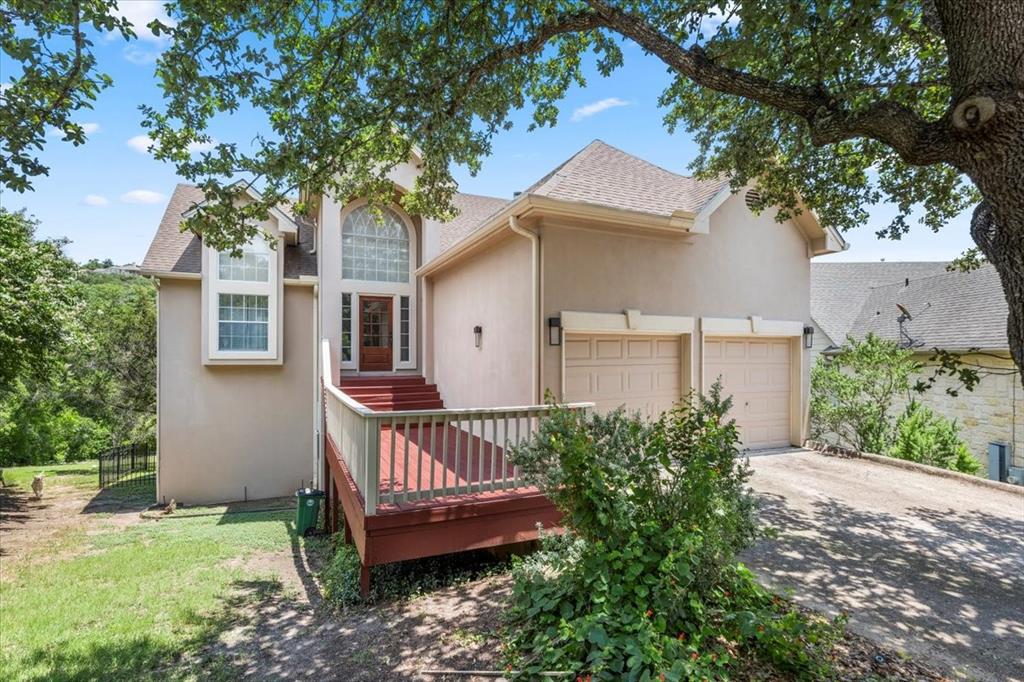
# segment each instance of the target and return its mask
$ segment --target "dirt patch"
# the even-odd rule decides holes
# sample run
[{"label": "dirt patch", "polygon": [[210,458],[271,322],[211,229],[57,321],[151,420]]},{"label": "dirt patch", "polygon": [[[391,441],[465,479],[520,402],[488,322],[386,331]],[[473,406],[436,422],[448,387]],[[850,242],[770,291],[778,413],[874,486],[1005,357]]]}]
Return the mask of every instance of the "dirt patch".
[{"label": "dirt patch", "polygon": [[60,537],[77,532],[105,532],[104,527],[111,525],[122,527],[140,522],[139,512],[147,506],[146,500],[137,495],[106,491],[85,490],[48,481],[41,499],[36,499],[31,490],[14,486],[0,487],[0,559],[7,566],[45,561],[65,555]]},{"label": "dirt patch", "polygon": [[289,599],[286,584],[295,585],[290,568],[277,557],[263,556],[258,561],[265,568],[275,566],[282,570],[275,579],[241,583],[229,606],[244,614],[190,665],[206,668],[212,665],[229,669],[233,675],[246,679],[319,679],[365,681],[404,679],[444,680],[438,676],[420,674],[426,669],[495,669],[499,666],[498,630],[502,609],[509,590],[509,576],[497,576],[441,590],[411,600],[351,608],[339,613],[315,604],[318,596],[301,589]]}]

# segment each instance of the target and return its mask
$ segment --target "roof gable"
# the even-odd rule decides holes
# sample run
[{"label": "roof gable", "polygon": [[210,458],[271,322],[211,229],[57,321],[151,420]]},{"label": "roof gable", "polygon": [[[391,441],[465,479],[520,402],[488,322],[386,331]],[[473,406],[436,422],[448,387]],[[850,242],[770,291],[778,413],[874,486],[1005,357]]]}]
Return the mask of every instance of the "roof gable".
[{"label": "roof gable", "polygon": [[[205,200],[204,192],[194,185],[178,184],[172,194],[156,232],[141,266],[142,270],[148,274],[200,274],[202,270],[201,251],[201,238],[189,231],[182,231],[181,227],[186,215]],[[317,275],[316,256],[311,252],[314,242],[313,227],[302,220],[293,220],[297,231],[295,245],[284,245],[284,258],[283,277],[296,279],[302,275]]]}]

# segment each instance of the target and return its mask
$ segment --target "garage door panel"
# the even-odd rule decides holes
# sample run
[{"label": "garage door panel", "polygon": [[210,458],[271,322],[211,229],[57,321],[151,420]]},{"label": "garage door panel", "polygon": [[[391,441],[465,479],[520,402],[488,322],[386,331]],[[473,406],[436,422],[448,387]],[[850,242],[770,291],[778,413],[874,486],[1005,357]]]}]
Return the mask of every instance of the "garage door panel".
[{"label": "garage door panel", "polygon": [[594,402],[598,411],[607,412],[624,405],[628,411],[638,411],[647,417],[656,416],[668,409],[681,397],[681,351],[679,338],[632,336],[596,335],[590,336],[570,335],[565,342],[565,401],[570,402],[585,401]]},{"label": "garage door panel", "polygon": [[733,401],[730,417],[736,420],[744,447],[753,449],[788,445],[790,440],[791,382],[790,365],[790,342],[785,339],[762,339],[731,338],[727,339],[709,339],[705,341],[704,370],[706,389],[720,376],[724,395],[731,396]]}]

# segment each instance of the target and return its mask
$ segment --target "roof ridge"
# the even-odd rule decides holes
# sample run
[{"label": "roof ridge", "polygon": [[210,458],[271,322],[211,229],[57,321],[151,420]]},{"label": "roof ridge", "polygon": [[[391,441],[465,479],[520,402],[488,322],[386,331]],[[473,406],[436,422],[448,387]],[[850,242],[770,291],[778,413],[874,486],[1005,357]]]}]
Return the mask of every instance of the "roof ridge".
[{"label": "roof ridge", "polygon": [[[977,269],[969,271],[953,270],[935,274],[926,275],[914,278],[908,278],[912,284],[920,281],[946,277],[952,275],[969,275],[977,273],[987,266],[992,267],[990,263],[984,263]],[[893,286],[907,286],[904,282],[896,282],[868,287],[872,290]]]},{"label": "roof ridge", "polygon": [[468,192],[457,191],[457,194],[468,197],[473,197],[486,199],[490,199],[498,201],[510,201],[506,198]]},{"label": "roof ridge", "polygon": [[[553,190],[557,183],[553,183],[554,179],[560,176],[561,172],[569,167],[573,162],[577,163],[598,148],[598,145],[608,145],[599,139],[595,139],[573,154],[568,158],[559,164],[536,182],[527,188],[524,193],[529,194],[539,193],[542,189],[547,189],[549,184]],[[564,179],[563,175],[560,179]]]}]

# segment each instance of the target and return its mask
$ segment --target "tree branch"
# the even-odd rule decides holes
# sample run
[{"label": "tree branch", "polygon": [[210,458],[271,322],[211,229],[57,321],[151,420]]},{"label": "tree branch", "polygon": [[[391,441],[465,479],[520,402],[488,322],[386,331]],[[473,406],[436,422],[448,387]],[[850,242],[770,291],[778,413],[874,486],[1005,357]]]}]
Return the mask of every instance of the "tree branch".
[{"label": "tree branch", "polygon": [[776,82],[742,71],[721,66],[710,59],[700,46],[684,48],[641,18],[611,5],[604,0],[587,0],[588,5],[604,20],[604,25],[631,39],[680,73],[699,85],[716,91],[749,99],[801,117],[807,122],[813,143],[820,146],[858,137],[867,137],[884,143],[893,148],[909,164],[926,165],[948,160],[954,155],[947,126],[940,121],[927,122],[907,107],[889,100],[881,100],[856,113],[844,107],[842,101],[821,88]]}]

